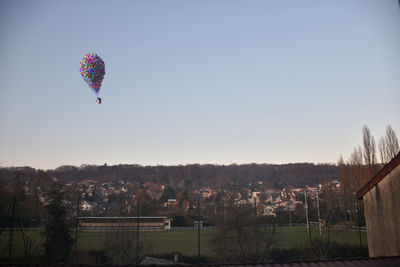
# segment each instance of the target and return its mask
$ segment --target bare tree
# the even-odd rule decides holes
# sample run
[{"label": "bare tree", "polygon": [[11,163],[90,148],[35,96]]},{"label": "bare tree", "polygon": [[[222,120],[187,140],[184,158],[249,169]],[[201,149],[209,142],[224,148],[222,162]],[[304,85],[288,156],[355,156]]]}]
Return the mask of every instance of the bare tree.
[{"label": "bare tree", "polygon": [[356,147],[355,147],[349,159],[350,173],[351,177],[353,177],[354,183],[353,182],[354,188],[354,190],[358,191],[367,181],[368,177],[366,177],[363,173],[363,155],[362,150],[360,146]]},{"label": "bare tree", "polygon": [[338,162],[338,176],[340,184],[341,201],[340,202],[341,209],[347,213],[352,210],[351,203],[352,203],[351,199],[353,192],[353,180],[350,174],[350,169],[349,164],[345,163],[342,156],[340,156],[340,158]]},{"label": "bare tree", "polygon": [[376,157],[376,149],[375,140],[371,133],[369,128],[365,125],[362,130],[363,134],[363,146],[364,152],[363,150],[364,161],[367,166],[367,170],[366,177],[368,179],[372,177],[376,172],[376,162],[377,164]]},{"label": "bare tree", "polygon": [[356,208],[355,201],[355,193],[367,182],[367,178],[365,174],[365,168],[363,164],[363,155],[362,150],[360,146],[355,147],[349,158],[345,163],[342,157],[339,159],[338,166],[338,172],[340,184],[341,194],[340,208],[343,210],[350,220],[354,216]]},{"label": "bare tree", "polygon": [[135,247],[134,240],[136,240],[136,233],[133,231],[124,231],[121,229],[120,231],[110,232],[106,232],[103,244],[103,249],[108,259],[109,263],[127,264],[131,264],[135,262],[135,254],[134,256]]},{"label": "bare tree", "polygon": [[386,153],[387,151],[386,145],[386,141],[384,137],[380,137],[378,146],[380,155],[381,163],[383,164],[387,163],[387,159],[388,157]]},{"label": "bare tree", "polygon": [[148,236],[145,240],[142,238],[137,245],[136,240],[137,234],[135,231],[131,231],[125,230],[122,225],[119,229],[115,229],[115,231],[105,233],[102,245],[102,249],[105,254],[107,258],[107,263],[112,264],[132,264],[137,262],[136,246],[138,245],[140,255],[153,252],[153,248],[151,244],[151,237]]},{"label": "bare tree", "polygon": [[398,139],[395,132],[389,124],[386,129],[386,134],[385,138],[386,144],[385,149],[386,147],[386,153],[385,153],[387,157],[386,159],[386,163],[390,161],[393,158],[399,153],[399,144]]},{"label": "bare tree", "polygon": [[275,226],[275,218],[269,218],[263,217],[257,218],[255,215],[252,207],[247,205],[240,206],[234,205],[228,205],[227,207],[226,214],[227,220],[222,216],[218,217],[217,226],[210,243],[215,254],[215,260],[218,262],[248,262],[256,260],[264,261],[268,260],[271,252],[271,248],[275,240],[276,229]]},{"label": "bare tree", "polygon": [[[355,147],[348,160],[345,163],[341,155],[338,164],[338,173],[340,184],[341,196],[340,207],[347,212],[345,213],[347,214],[355,216],[356,205],[355,194],[363,186],[377,173],[379,165],[376,159],[376,148],[375,141],[368,127],[366,126],[362,127],[363,136],[363,147],[359,146]],[[380,159],[383,164],[389,162],[392,158],[396,156],[399,151],[399,146],[396,134],[389,124],[386,129],[386,136],[379,139],[379,147]],[[360,212],[363,213],[363,206],[359,205]]]}]

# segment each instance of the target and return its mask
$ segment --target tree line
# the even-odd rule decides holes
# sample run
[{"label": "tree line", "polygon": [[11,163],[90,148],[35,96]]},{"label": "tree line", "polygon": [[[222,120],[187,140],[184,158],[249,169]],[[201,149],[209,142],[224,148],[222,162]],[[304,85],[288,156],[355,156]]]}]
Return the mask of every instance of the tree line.
[{"label": "tree line", "polygon": [[[91,165],[81,165],[80,167],[65,165],[52,170],[48,170],[44,171],[48,176],[57,178],[60,182],[65,183],[73,181],[81,181],[86,179],[115,182],[119,180],[128,181],[134,181],[142,184],[148,182],[152,182],[158,184],[170,185],[174,187],[177,185],[182,188],[197,188],[205,186],[225,186],[234,183],[238,185],[249,186],[249,184],[256,184],[261,181],[271,187],[279,188],[286,186],[302,187],[308,185],[312,186],[330,180],[337,178],[337,166],[333,164],[294,163],[281,165],[269,164],[243,164],[239,165],[235,164],[227,165],[195,164],[172,166],[162,166],[118,165],[109,166],[105,164],[101,166]],[[39,171],[29,167],[22,167],[18,168],[0,168],[0,180],[5,182],[11,181],[15,171],[19,171],[21,180],[25,181],[36,174]]]},{"label": "tree line", "polygon": [[389,124],[386,128],[385,136],[380,137],[379,140],[378,147],[376,144],[375,139],[367,125],[362,128],[362,145],[356,146],[346,161],[341,156],[338,162],[338,175],[340,183],[341,193],[340,200],[341,209],[347,212],[349,219],[355,216],[359,208],[361,213],[363,210],[361,202],[356,199],[356,193],[371,179],[375,176],[380,169],[399,153],[399,144],[397,136],[395,132]]}]

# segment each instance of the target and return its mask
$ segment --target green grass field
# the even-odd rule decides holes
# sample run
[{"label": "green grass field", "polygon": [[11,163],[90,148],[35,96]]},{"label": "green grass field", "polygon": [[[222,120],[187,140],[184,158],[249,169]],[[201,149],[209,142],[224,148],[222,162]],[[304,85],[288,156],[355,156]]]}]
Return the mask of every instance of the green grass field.
[{"label": "green grass field", "polygon": [[[295,227],[279,227],[276,236],[276,247],[289,249],[294,247],[301,248],[309,245],[309,234],[306,227],[297,226]],[[334,241],[341,244],[356,245],[360,245],[359,232],[356,230],[349,229],[331,230],[329,236],[329,240]],[[320,235],[318,227],[312,227],[311,234],[312,239],[321,239],[327,242],[328,238],[328,233],[327,229],[323,229],[321,237]],[[367,239],[366,232],[361,232],[361,238],[363,247],[367,247]]]},{"label": "green grass field", "polygon": [[[159,255],[169,253],[178,252],[184,255],[190,256],[197,255],[197,230],[186,230],[184,231],[156,232],[140,232],[140,240],[147,244],[151,244],[150,248],[146,248],[146,252]],[[276,242],[274,246],[278,248],[300,248],[308,246],[308,233],[306,227],[278,227],[275,237]],[[107,239],[106,238],[107,233],[103,232],[80,232],[78,239],[78,250],[84,251],[95,250],[102,250]],[[355,230],[346,230],[333,230],[330,234],[330,240],[335,241],[342,244],[359,245],[359,233]],[[43,252],[42,246],[43,242],[43,238],[39,232],[32,232],[26,231],[27,239],[33,253],[39,254]],[[213,234],[213,230],[201,230],[201,254],[205,256],[212,256],[212,249],[208,243]],[[8,254],[9,238],[10,232],[3,232],[0,238],[0,257],[6,257]],[[21,232],[14,232],[14,248],[13,255],[23,255],[23,244]],[[318,227],[312,227],[312,239],[320,238]],[[363,246],[367,246],[366,233],[362,231],[362,240]],[[327,240],[328,236],[326,230],[323,230],[322,240]]]}]

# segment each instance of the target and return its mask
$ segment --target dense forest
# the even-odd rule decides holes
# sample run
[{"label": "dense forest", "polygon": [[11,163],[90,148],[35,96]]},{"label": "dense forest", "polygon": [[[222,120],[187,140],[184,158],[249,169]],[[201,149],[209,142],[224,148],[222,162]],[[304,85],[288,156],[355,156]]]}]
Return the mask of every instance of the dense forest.
[{"label": "dense forest", "polygon": [[[247,164],[239,165],[235,164],[227,165],[202,165],[198,164],[171,166],[151,166],[129,165],[117,165],[109,166],[105,164],[101,166],[89,165],[81,165],[80,167],[65,165],[52,170],[45,171],[48,175],[57,179],[63,183],[84,180],[110,181],[111,182],[121,180],[141,183],[152,182],[160,184],[165,184],[178,185],[183,188],[197,188],[205,186],[225,186],[234,184],[241,186],[248,186],[262,181],[264,185],[276,188],[284,186],[289,186],[302,187],[307,185],[311,186],[331,180],[337,179],[337,166],[330,164],[295,163],[282,165],[264,164]],[[10,168],[0,168],[0,179],[5,182],[11,180],[17,171],[22,182],[33,175],[39,170],[28,167],[14,167]]]}]

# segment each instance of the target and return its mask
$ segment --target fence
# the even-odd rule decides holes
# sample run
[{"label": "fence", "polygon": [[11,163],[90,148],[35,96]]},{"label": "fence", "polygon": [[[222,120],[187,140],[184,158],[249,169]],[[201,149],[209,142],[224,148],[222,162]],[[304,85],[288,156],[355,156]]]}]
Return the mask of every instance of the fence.
[{"label": "fence", "polygon": [[[163,255],[176,253],[195,258],[197,254],[198,231],[197,227],[171,227],[171,230],[140,229],[140,253],[141,257],[147,255]],[[129,247],[133,248],[132,255],[137,255],[134,251],[136,244],[136,229],[131,227],[126,229],[111,228],[109,229],[91,229],[79,230],[78,234],[77,251],[79,255],[93,251],[105,252],[105,246],[109,248],[114,246]],[[322,236],[320,236],[318,224],[313,222],[310,227],[313,240],[317,239],[333,241],[342,244],[348,244],[354,246],[360,246],[359,235],[362,236],[362,245],[365,249],[367,243],[365,229],[365,227],[361,227],[362,234],[360,234],[358,227],[350,226],[340,226],[338,225],[322,228]],[[303,248],[309,248],[309,234],[306,223],[301,224],[289,224],[275,225],[276,231],[274,239],[273,247],[282,249]],[[215,226],[202,226],[200,233],[200,245],[202,257],[214,258],[216,252],[213,247],[211,241],[215,236],[217,230]],[[43,243],[43,237],[40,233],[45,228],[36,227],[34,228],[23,228],[26,234],[36,247],[40,248]],[[8,246],[9,235],[11,228],[2,228],[3,234],[0,238],[0,257],[7,257],[6,253]],[[15,246],[15,256],[23,255],[22,239],[21,237],[20,228],[14,228]],[[95,263],[92,256],[87,256],[87,258],[78,258],[78,263]],[[260,225],[259,231],[269,231],[266,227]],[[129,246],[127,242],[131,242]]]},{"label": "fence", "polygon": [[[102,229],[96,228],[91,228],[89,227],[84,229],[79,229],[79,231],[97,232],[124,231],[136,231],[136,228],[132,227],[128,228],[111,228],[107,229],[107,228]],[[345,229],[359,230],[359,226],[348,226],[336,225],[332,225],[328,227],[332,228],[330,229],[347,230]],[[284,224],[276,225],[276,227],[305,227],[308,225],[305,223],[293,223],[291,224]],[[171,227],[170,231],[180,231],[193,230],[197,230],[197,226],[193,226],[191,227]],[[166,231],[162,228],[158,229],[151,227],[145,228],[147,227],[140,227],[140,231]],[[32,227],[30,228],[23,228],[24,231],[35,231],[39,232],[45,229],[42,227]],[[216,226],[204,226],[200,228],[203,230],[212,230],[216,228]],[[310,225],[314,227],[318,227],[318,222],[311,222]],[[366,232],[366,227],[361,225],[360,229],[362,232]],[[12,228],[4,228],[0,228],[1,231],[10,231]],[[22,229],[20,228],[13,228],[16,232]],[[328,226],[323,226],[322,228],[326,229]]]}]

